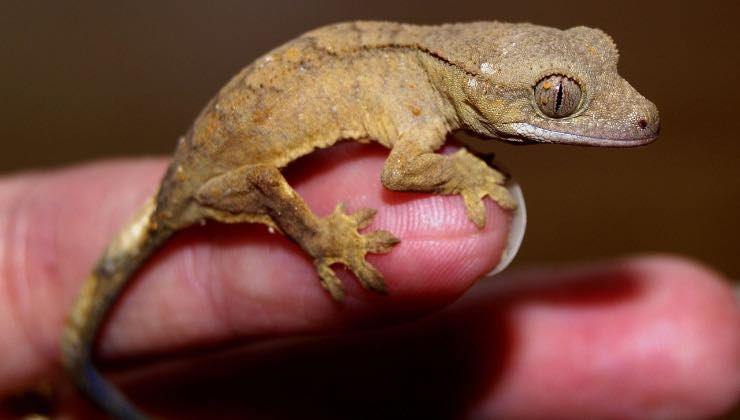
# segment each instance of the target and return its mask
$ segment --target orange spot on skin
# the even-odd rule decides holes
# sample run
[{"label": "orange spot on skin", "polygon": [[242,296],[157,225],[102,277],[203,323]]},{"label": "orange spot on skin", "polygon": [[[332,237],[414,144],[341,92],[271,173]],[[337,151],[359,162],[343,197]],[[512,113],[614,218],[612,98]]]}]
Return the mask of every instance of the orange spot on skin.
[{"label": "orange spot on skin", "polygon": [[263,123],[270,115],[270,113],[266,110],[258,110],[253,114],[252,121],[253,123],[259,124]]},{"label": "orange spot on skin", "polygon": [[549,81],[547,81],[542,84],[543,89],[548,90],[551,88],[552,88],[553,84]]},{"label": "orange spot on skin", "polygon": [[288,49],[285,53],[285,57],[290,61],[295,61],[299,58],[300,54],[297,48],[293,47]]},{"label": "orange spot on skin", "polygon": [[409,110],[411,111],[412,115],[417,116],[421,115],[421,110],[417,107],[415,105],[411,105],[410,107],[409,105]]}]

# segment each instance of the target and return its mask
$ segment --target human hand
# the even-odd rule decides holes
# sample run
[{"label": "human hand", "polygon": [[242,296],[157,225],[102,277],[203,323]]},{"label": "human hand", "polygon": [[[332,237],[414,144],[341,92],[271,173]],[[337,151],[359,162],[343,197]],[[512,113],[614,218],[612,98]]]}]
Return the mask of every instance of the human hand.
[{"label": "human hand", "polygon": [[[373,207],[380,209],[370,230],[387,229],[403,240],[390,254],[368,257],[387,279],[389,296],[377,296],[363,290],[344,272],[348,300],[336,305],[318,284],[311,261],[292,243],[257,226],[207,226],[183,232],[152,260],[126,292],[102,336],[98,352],[111,375],[146,412],[165,417],[376,418],[380,417],[483,418],[708,418],[730,408],[740,393],[740,309],[731,288],[720,276],[696,264],[671,257],[639,257],[607,263],[513,273],[477,284],[461,300],[449,305],[496,264],[507,236],[508,216],[488,201],[486,230],[478,231],[467,219],[460,198],[386,192],[378,181],[385,152],[372,146],[347,144],[314,154],[288,170],[290,181],[318,214],[328,214],[337,202],[345,201],[350,209]],[[0,304],[0,355],[0,398],[6,397],[5,411],[17,409],[17,392],[44,382],[52,385],[56,413],[84,416],[94,413],[66,386],[59,367],[59,345],[62,323],[84,278],[106,242],[155,188],[165,166],[162,160],[109,162],[41,174],[23,174],[0,180]],[[197,349],[218,346],[225,350],[204,356]]]}]

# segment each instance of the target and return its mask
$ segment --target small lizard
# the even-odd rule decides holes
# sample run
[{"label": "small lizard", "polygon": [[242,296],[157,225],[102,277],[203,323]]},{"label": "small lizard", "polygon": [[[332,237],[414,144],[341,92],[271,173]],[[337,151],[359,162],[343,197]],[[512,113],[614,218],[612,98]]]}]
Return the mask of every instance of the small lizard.
[{"label": "small lizard", "polygon": [[321,284],[338,302],[344,298],[343,287],[330,265],[339,263],[349,268],[365,288],[381,293],[386,291],[382,275],[364,259],[367,253],[386,253],[400,241],[387,231],[357,232],[372,221],[375,210],[363,209],[349,215],[340,203],[328,217],[316,217],[279,171],[301,156],[345,138],[363,142],[373,139],[391,150],[380,176],[384,186],[395,191],[423,191],[462,196],[470,220],[478,227],[485,226],[483,198],[488,196],[505,209],[513,209],[516,203],[504,185],[506,177],[464,148],[451,155],[436,154],[450,131],[465,130],[479,136],[521,143],[563,143],[597,146],[633,147],[649,143],[659,134],[658,109],[617,74],[617,50],[611,38],[600,30],[583,27],[561,30],[528,24],[490,22],[421,26],[384,22],[355,22],[330,25],[307,33],[262,56],[231,79],[201,113],[178,146],[158,192],[110,244],[92,271],[75,303],[63,335],[62,361],[74,383],[97,405],[113,417],[124,419],[145,418],[111,385],[105,381],[92,364],[92,346],[109,309],[132,276],[174,232],[208,220],[226,223],[262,223],[292,239],[313,258]]}]

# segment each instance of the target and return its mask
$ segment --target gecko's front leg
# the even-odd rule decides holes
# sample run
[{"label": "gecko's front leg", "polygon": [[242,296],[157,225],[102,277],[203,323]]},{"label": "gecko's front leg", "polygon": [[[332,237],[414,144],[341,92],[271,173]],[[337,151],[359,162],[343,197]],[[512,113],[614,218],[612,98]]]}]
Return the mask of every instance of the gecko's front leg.
[{"label": "gecko's front leg", "polygon": [[384,186],[389,189],[399,191],[423,191],[449,195],[460,194],[464,201],[468,216],[478,228],[485,226],[485,211],[482,199],[488,196],[505,209],[515,209],[516,202],[504,184],[506,177],[495,169],[490,167],[482,160],[463,148],[451,155],[434,154],[434,147],[422,142],[409,139],[401,139],[394,146],[384,166],[381,179]]},{"label": "gecko's front leg", "polygon": [[335,264],[342,264],[353,272],[363,287],[378,292],[385,292],[385,285],[382,275],[364,259],[367,253],[386,253],[400,241],[391,234],[383,230],[362,234],[357,231],[368,226],[376,213],[374,209],[362,209],[352,214],[347,213],[343,205],[339,203],[331,214],[322,218],[315,215],[296,191],[290,186],[277,168],[269,165],[248,165],[208,181],[201,187],[196,196],[197,201],[203,206],[208,217],[223,222],[260,222],[276,228],[302,247],[313,259],[322,285],[335,300],[342,301],[344,294],[341,283],[331,266]]}]

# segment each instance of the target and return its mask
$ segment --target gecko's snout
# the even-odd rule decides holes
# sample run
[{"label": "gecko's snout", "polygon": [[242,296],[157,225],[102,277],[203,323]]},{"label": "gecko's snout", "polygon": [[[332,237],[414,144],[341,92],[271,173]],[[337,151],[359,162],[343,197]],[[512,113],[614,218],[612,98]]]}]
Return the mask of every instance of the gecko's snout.
[{"label": "gecko's snout", "polygon": [[657,108],[652,104],[651,108],[636,120],[637,132],[641,134],[641,137],[646,138],[654,139],[660,134],[660,120]]},{"label": "gecko's snout", "polygon": [[660,121],[659,112],[656,105],[641,95],[630,86],[626,89],[622,89],[632,96],[626,101],[631,104],[625,108],[627,112],[622,115],[620,133],[614,136],[625,142],[616,146],[629,147],[647,144],[656,139],[660,131]]},{"label": "gecko's snout", "polygon": [[642,137],[657,137],[660,131],[660,124],[659,119],[655,118],[649,118],[643,117],[638,119],[637,124],[638,130],[642,135]]}]

